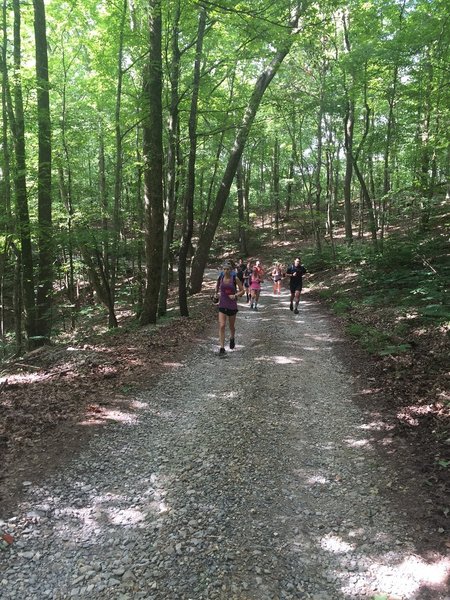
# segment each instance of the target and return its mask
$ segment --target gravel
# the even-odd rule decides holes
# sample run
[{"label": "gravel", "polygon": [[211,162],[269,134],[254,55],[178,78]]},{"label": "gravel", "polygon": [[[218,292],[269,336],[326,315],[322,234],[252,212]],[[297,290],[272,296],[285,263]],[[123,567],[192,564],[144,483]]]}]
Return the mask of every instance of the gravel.
[{"label": "gravel", "polygon": [[370,432],[378,426],[354,403],[355,387],[352,377],[336,350],[339,341],[318,305],[303,298],[298,316],[289,311],[287,293],[275,298],[265,285],[257,313],[241,302],[237,323],[236,349],[219,359],[216,327],[179,365],[160,377],[152,388],[133,400],[137,420],[125,414],[93,436],[88,447],[43,483],[23,482],[27,495],[14,517],[0,523],[0,527],[14,536],[15,542],[0,554],[0,595],[3,600],[83,599],[134,600],[314,600],[365,599],[450,600],[444,579],[450,570],[450,559],[436,552],[421,557],[417,541],[425,532],[382,493],[393,477],[391,466],[374,450]]}]

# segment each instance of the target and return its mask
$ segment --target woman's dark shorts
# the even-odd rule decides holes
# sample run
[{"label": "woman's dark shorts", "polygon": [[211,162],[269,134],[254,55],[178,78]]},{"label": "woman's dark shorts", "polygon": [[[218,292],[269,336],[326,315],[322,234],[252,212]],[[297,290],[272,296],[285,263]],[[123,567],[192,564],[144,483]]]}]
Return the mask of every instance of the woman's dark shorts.
[{"label": "woman's dark shorts", "polygon": [[293,284],[295,285],[291,285],[290,288],[291,293],[300,292],[302,291],[302,284],[296,284],[298,285]]},{"label": "woman's dark shorts", "polygon": [[236,315],[238,311],[237,309],[219,308],[219,312],[220,312],[228,316],[232,316]]}]

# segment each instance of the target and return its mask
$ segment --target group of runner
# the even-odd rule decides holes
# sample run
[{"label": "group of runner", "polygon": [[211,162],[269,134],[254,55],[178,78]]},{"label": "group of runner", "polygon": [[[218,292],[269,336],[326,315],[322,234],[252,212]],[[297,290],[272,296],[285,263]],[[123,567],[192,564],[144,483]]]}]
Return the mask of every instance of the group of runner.
[{"label": "group of runner", "polygon": [[[229,349],[235,349],[235,323],[238,310],[237,299],[246,295],[246,300],[252,310],[257,311],[261,290],[261,286],[266,275],[260,260],[256,260],[254,264],[250,260],[246,263],[240,258],[236,265],[231,261],[226,261],[222,266],[222,271],[217,279],[216,288],[216,297],[218,301],[219,337],[219,355],[225,355],[225,335],[227,318],[228,320],[230,334]],[[280,295],[282,282],[284,278],[289,278],[290,300],[289,309],[298,315],[298,308],[303,281],[303,276],[306,272],[305,267],[301,264],[301,260],[298,256],[288,268],[284,269],[280,263],[276,262],[270,272],[270,277],[273,283],[273,295]]]}]

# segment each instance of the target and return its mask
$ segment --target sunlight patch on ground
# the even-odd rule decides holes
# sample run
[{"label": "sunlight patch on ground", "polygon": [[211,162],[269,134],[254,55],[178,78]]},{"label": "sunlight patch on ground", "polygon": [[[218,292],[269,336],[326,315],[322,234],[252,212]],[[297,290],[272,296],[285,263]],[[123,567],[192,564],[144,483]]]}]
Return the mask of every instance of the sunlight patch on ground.
[{"label": "sunlight patch on ground", "polygon": [[221,394],[222,398],[227,399],[234,399],[238,398],[238,392],[236,391],[231,390]]},{"label": "sunlight patch on ground", "polygon": [[359,428],[363,430],[378,431],[390,431],[396,428],[395,427],[394,425],[390,425],[383,421],[379,420],[380,421],[373,421],[369,423],[361,425]]},{"label": "sunlight patch on ground", "polygon": [[400,421],[407,422],[411,426],[418,426],[420,418],[428,414],[433,412],[433,406],[425,404],[420,406],[412,405],[405,407],[397,413],[397,417]]},{"label": "sunlight patch on ground", "polygon": [[[131,497],[118,491],[112,491],[101,494],[91,493],[86,499],[86,505],[81,508],[70,506],[57,507],[55,514],[60,516],[67,515],[70,519],[70,527],[65,523],[55,523],[55,529],[64,541],[78,543],[83,540],[92,540],[93,536],[101,534],[111,526],[136,528],[145,526],[149,515],[157,516],[169,512],[171,508],[166,502],[164,497],[166,493],[159,476],[153,472],[150,477],[142,480],[143,488],[140,493],[141,502],[137,506],[135,497]],[[76,485],[82,492],[84,484],[81,480]],[[53,499],[52,504],[55,504],[55,499]]]},{"label": "sunlight patch on ground", "polygon": [[161,410],[160,408],[156,408],[150,405],[149,404],[148,411],[153,417],[160,419],[165,419],[169,421],[173,421],[177,418],[174,412],[175,411],[167,410]]},{"label": "sunlight patch on ground", "polygon": [[318,484],[325,485],[330,483],[328,479],[323,476],[319,475],[313,475],[315,476],[311,476],[305,481],[310,485],[314,485]]},{"label": "sunlight patch on ground", "polygon": [[177,368],[183,367],[184,365],[183,363],[175,362],[170,362],[164,361],[166,362],[162,362],[161,364],[166,367]]},{"label": "sunlight patch on ground", "polygon": [[141,510],[138,510],[134,508],[128,508],[130,509],[114,510],[107,516],[110,522],[115,525],[134,525],[144,521],[145,517]]},{"label": "sunlight patch on ground", "polygon": [[73,347],[71,346],[67,347],[67,351],[70,352],[84,352],[88,351],[103,352],[107,353],[111,352],[111,349],[104,346],[100,346],[89,344],[85,344],[81,347]]},{"label": "sunlight patch on ground", "polygon": [[348,447],[353,448],[370,448],[371,446],[370,440],[364,439],[359,440],[346,438],[344,441],[347,445]]},{"label": "sunlight patch on ground", "polygon": [[[447,579],[450,574],[450,559],[443,558],[433,563],[427,563],[420,557],[416,555],[405,556],[398,553],[390,553],[385,558],[385,564],[379,561],[372,561],[368,556],[366,569],[369,579],[375,580],[374,589],[377,593],[392,595],[411,600],[415,599],[424,587],[443,590],[445,589]],[[353,598],[359,597],[359,591],[353,583],[352,587],[346,586],[341,590]]]},{"label": "sunlight patch on ground", "polygon": [[335,554],[339,554],[351,552],[355,549],[355,546],[347,543],[337,536],[330,534],[328,534],[320,540],[320,545],[323,549]]},{"label": "sunlight patch on ground", "polygon": [[332,338],[329,333],[318,335],[312,335],[308,333],[305,332],[304,337],[319,342],[328,342],[328,343],[332,342],[343,341],[343,338]]},{"label": "sunlight patch on ground", "polygon": [[159,514],[164,514],[170,511],[170,509],[168,505],[163,501],[160,501],[158,505],[159,510]]},{"label": "sunlight patch on ground", "polygon": [[360,391],[360,394],[365,395],[370,395],[374,394],[379,393],[382,391],[382,388],[365,388]]},{"label": "sunlight patch on ground", "polygon": [[330,442],[326,442],[328,443],[325,443],[321,446],[323,450],[334,451],[335,449],[335,444]]},{"label": "sunlight patch on ground", "polygon": [[279,356],[268,356],[266,357],[260,357],[255,359],[255,362],[266,362],[275,364],[279,365],[294,364],[298,364],[304,361],[302,359],[297,357]]},{"label": "sunlight patch on ground", "polygon": [[418,311],[414,311],[416,312],[406,313],[407,314],[397,316],[395,320],[397,322],[401,322],[405,320],[413,320],[418,318],[419,317],[419,313]]},{"label": "sunlight patch on ground", "polygon": [[138,423],[139,419],[136,415],[117,410],[109,409],[102,407],[101,412],[91,417],[79,422],[80,425],[92,425],[101,424],[107,421],[116,422],[130,425]]},{"label": "sunlight patch on ground", "polygon": [[[330,533],[321,538],[319,542],[322,549],[336,555],[340,555],[342,575],[336,574],[346,580],[346,584],[340,589],[346,598],[352,598],[369,597],[367,588],[369,581],[373,596],[380,595],[388,597],[415,599],[424,587],[444,591],[450,572],[450,558],[439,557],[436,561],[426,560],[408,550],[397,550],[388,552],[375,557],[367,555],[357,559],[357,576],[351,583],[347,583],[348,566],[354,564],[354,554],[358,547],[357,540],[366,533],[362,528],[348,532],[348,538],[355,538],[355,543],[349,543],[337,535]],[[376,537],[378,541],[382,538],[385,545],[388,540],[388,534],[380,532]],[[398,542],[391,540],[394,548]]]},{"label": "sunlight patch on ground", "polygon": [[29,384],[45,380],[50,378],[49,374],[39,373],[26,373],[20,374],[8,375],[0,378],[0,386],[6,385],[6,387],[12,385]]},{"label": "sunlight patch on ground", "polygon": [[131,408],[139,410],[140,409],[144,409],[148,407],[148,403],[146,402],[142,402],[135,399],[134,399],[130,401],[130,406]]}]

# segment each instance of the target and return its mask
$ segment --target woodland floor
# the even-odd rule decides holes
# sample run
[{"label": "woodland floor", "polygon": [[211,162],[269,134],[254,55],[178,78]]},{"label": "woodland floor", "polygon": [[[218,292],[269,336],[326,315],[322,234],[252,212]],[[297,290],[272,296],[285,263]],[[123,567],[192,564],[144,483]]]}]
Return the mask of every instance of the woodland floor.
[{"label": "woodland floor", "polygon": [[[50,473],[87,443],[91,435],[107,423],[120,420],[129,407],[130,398],[139,391],[151,387],[152,378],[174,366],[186,356],[191,345],[197,344],[203,331],[215,321],[216,313],[208,298],[211,291],[207,289],[192,300],[191,319],[176,318],[159,327],[138,328],[116,334],[92,335],[72,346],[60,345],[34,351],[18,360],[3,365],[0,382],[0,519],[12,515],[23,494],[23,482],[31,478],[35,481]],[[430,543],[450,546],[448,535],[448,430],[448,373],[445,368],[445,359],[449,357],[448,336],[424,332],[413,341],[414,355],[404,359],[388,357],[374,359],[366,353],[351,338],[345,349],[345,362],[356,377],[363,376],[374,384],[369,394],[359,400],[392,426],[389,448],[385,449],[393,461],[397,460],[396,447],[408,448],[408,473],[427,494],[430,511]],[[388,310],[353,314],[352,318],[368,325],[388,326],[393,313]],[[337,331],[343,334],[345,323],[343,319],[330,315]],[[320,276],[322,286],[339,275],[334,272]],[[320,286],[314,280],[308,293],[315,297]],[[411,506],[415,503],[415,496],[410,495]],[[404,458],[404,450],[398,454]]]}]

